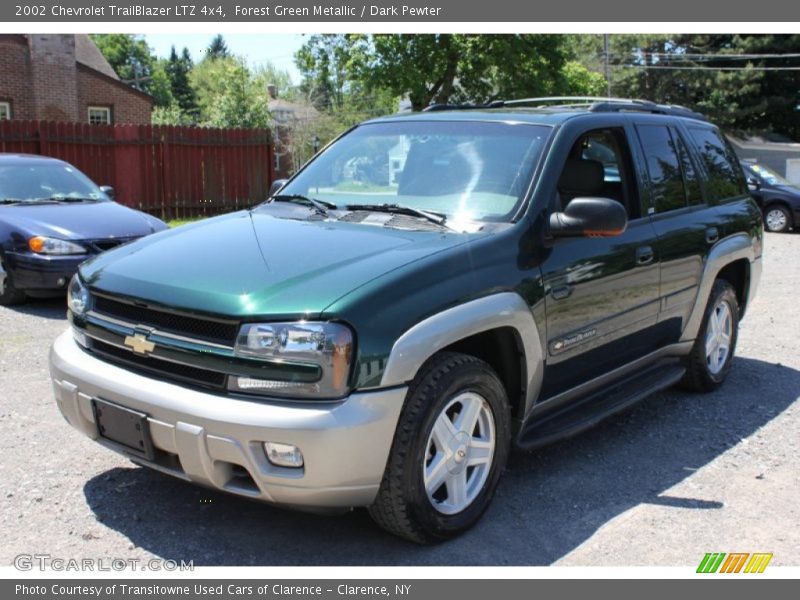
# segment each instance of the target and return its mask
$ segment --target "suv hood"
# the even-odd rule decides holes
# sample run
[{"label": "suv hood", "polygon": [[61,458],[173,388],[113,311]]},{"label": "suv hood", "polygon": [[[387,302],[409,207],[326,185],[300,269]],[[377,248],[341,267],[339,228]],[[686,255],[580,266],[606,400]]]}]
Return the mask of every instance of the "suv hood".
[{"label": "suv hood", "polygon": [[313,318],[340,297],[382,274],[437,252],[465,243],[476,235],[443,232],[408,231],[334,221],[301,221],[281,219],[259,212],[238,212],[154,235],[99,256],[81,266],[81,274],[92,289],[185,310],[243,318],[260,316],[295,318],[300,315]]},{"label": "suv hood", "polygon": [[70,240],[87,240],[114,237],[124,238],[145,236],[157,230],[155,223],[160,223],[140,212],[110,201],[100,202],[46,204],[19,204],[0,207],[0,219],[7,221],[18,229],[24,229],[35,235],[45,235]]}]

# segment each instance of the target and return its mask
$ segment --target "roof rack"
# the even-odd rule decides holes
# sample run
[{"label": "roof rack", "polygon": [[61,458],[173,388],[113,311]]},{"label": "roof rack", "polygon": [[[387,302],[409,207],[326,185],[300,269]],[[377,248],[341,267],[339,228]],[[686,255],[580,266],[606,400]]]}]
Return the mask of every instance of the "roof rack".
[{"label": "roof rack", "polygon": [[461,104],[453,104],[443,103],[431,104],[423,109],[423,112],[432,112],[448,110],[473,110],[497,108],[501,108],[506,105],[506,101],[500,100],[482,104],[465,103]]},{"label": "roof rack", "polygon": [[425,108],[424,112],[446,110],[470,110],[499,108],[524,105],[537,107],[564,108],[583,108],[591,112],[643,112],[683,117],[699,120],[708,121],[704,115],[682,106],[666,104],[659,104],[648,100],[624,98],[585,96],[553,96],[506,100],[498,100],[483,104],[433,104]]}]

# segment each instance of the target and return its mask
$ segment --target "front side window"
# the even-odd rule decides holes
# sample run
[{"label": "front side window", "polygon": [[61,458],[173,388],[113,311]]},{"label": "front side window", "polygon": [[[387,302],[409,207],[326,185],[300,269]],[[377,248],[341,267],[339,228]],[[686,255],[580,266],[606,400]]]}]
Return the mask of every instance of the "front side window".
[{"label": "front side window", "polygon": [[716,203],[732,197],[742,196],[748,193],[745,181],[735,153],[725,139],[714,129],[695,127],[690,127],[689,129],[692,140],[709,175],[707,187],[707,192],[710,202]]},{"label": "front side window", "polygon": [[0,120],[11,120],[11,108],[9,102],[0,102]]},{"label": "front side window", "polygon": [[551,128],[539,125],[462,121],[409,121],[361,125],[328,148],[281,190],[282,195],[299,194],[332,203],[341,208],[380,204],[393,204],[445,214],[449,222],[466,221],[501,221],[509,219],[523,199]]},{"label": "front side window", "polygon": [[111,109],[107,107],[90,106],[88,109],[88,120],[90,124],[111,124]]}]

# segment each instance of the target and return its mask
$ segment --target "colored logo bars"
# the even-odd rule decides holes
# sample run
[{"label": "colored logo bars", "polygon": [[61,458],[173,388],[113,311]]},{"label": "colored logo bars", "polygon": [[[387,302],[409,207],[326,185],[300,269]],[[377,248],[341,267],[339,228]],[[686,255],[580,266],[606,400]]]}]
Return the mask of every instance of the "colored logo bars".
[{"label": "colored logo bars", "polygon": [[773,556],[773,553],[706,553],[696,570],[697,573],[763,573]]}]

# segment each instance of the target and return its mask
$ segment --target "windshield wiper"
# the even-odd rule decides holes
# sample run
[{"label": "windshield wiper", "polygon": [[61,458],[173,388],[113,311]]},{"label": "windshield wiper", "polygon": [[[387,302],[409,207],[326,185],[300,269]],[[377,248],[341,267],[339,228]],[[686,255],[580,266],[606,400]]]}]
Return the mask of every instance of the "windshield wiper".
[{"label": "windshield wiper", "polygon": [[95,198],[89,197],[56,196],[50,196],[52,197],[38,198],[32,201],[37,202],[46,202],[69,203],[92,202],[99,202],[100,200]]},{"label": "windshield wiper", "polygon": [[440,226],[445,226],[447,217],[442,213],[395,204],[390,204],[355,204],[346,206],[346,210],[362,210],[374,212],[383,212],[407,215],[424,219]]},{"label": "windshield wiper", "polygon": [[321,215],[328,216],[329,209],[338,209],[339,207],[334,203],[309,197],[300,194],[280,195],[281,194],[271,197],[271,201],[309,204]]},{"label": "windshield wiper", "polygon": [[0,198],[0,204],[20,204],[26,202],[24,201],[19,199],[7,198]]}]

